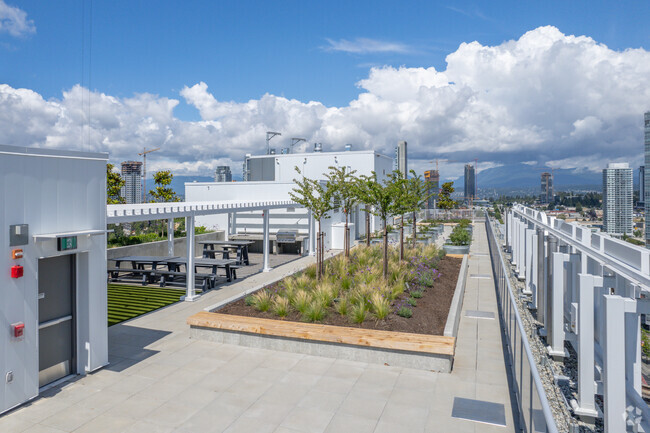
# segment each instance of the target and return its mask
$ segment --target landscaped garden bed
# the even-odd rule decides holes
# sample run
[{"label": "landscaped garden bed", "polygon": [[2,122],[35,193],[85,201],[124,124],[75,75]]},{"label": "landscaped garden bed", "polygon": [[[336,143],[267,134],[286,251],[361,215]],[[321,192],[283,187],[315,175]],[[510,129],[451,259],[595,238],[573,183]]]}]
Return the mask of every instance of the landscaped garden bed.
[{"label": "landscaped garden bed", "polygon": [[315,277],[315,267],[308,268],[299,274],[289,277],[245,298],[220,308],[218,313],[290,321],[312,322],[329,325],[424,334],[443,335],[462,259],[442,256],[433,245],[408,250],[404,261],[400,264],[397,251],[390,251],[388,283],[382,279],[381,247],[359,247],[352,252],[348,262],[340,255],[327,261],[322,281],[318,282]]},{"label": "landscaped garden bed", "polygon": [[446,256],[432,245],[405,250],[405,260],[400,262],[398,250],[390,249],[388,279],[384,280],[382,274],[382,249],[378,246],[362,246],[353,250],[348,261],[342,254],[325,262],[325,271],[320,282],[316,278],[314,266],[270,285],[247,297],[217,306],[188,318],[193,338],[294,352],[445,372],[451,371],[455,344],[455,324],[463,297],[457,294],[453,307],[452,302],[457,287],[463,285],[465,269],[462,258]]}]

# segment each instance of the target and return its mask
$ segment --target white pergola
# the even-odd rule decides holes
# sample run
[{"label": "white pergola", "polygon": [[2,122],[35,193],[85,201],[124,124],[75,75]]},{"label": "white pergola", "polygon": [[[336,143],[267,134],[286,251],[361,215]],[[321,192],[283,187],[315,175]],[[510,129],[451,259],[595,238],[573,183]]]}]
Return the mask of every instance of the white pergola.
[{"label": "white pergola", "polygon": [[[243,202],[231,200],[233,201],[205,202],[187,202],[107,205],[107,224],[114,224],[132,222],[167,219],[168,228],[168,252],[169,256],[174,256],[174,231],[173,222],[174,218],[186,218],[187,246],[187,268],[188,274],[185,301],[193,301],[199,297],[195,295],[194,260],[195,238],[195,216],[252,211],[263,210],[263,273],[271,270],[269,263],[269,213],[270,209],[297,208],[303,207],[291,200]],[[312,254],[313,246],[314,225],[310,213],[309,222],[309,253]]]}]

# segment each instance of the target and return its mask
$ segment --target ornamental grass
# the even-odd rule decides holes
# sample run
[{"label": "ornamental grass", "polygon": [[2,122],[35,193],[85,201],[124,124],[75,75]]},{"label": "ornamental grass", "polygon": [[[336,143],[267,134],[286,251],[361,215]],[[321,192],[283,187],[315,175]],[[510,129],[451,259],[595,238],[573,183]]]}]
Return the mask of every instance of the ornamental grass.
[{"label": "ornamental grass", "polygon": [[360,324],[368,320],[382,321],[392,314],[410,318],[409,312],[417,305],[414,298],[420,297],[425,290],[435,290],[435,282],[440,275],[437,269],[438,263],[445,253],[432,245],[419,245],[415,248],[406,248],[404,260],[399,261],[399,251],[391,246],[389,250],[388,278],[384,279],[382,273],[382,264],[383,254],[381,246],[360,246],[352,249],[348,260],[342,254],[326,261],[324,274],[320,282],[316,278],[316,266],[310,266],[301,272],[286,278],[271,289],[265,289],[247,298],[247,304],[260,311],[268,311],[281,319],[297,312],[304,321],[319,322],[329,314],[335,314],[346,317],[351,323]]}]

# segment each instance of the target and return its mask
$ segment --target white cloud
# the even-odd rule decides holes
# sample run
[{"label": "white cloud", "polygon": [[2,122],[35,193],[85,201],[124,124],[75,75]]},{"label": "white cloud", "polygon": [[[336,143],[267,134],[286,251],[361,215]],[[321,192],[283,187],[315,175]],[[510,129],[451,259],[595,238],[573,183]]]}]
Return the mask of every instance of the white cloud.
[{"label": "white cloud", "polygon": [[[57,99],[46,100],[31,90],[0,85],[0,143],[8,144],[108,151],[114,161],[135,158],[142,147],[162,147],[150,160],[153,167],[177,169],[179,174],[211,174],[215,166],[227,162],[236,174],[244,154],[265,152],[265,131],[276,130],[284,134],[271,142],[275,148],[289,147],[290,137],[304,137],[309,142],[300,148],[310,148],[312,142],[322,142],[326,150],[341,149],[349,142],[357,149],[374,149],[392,156],[397,140],[407,139],[412,166],[420,170],[430,168],[435,157],[456,161],[441,166],[442,178],[461,176],[463,163],[479,158],[479,169],[522,161],[559,168],[574,168],[598,171],[610,161],[640,162],[643,149],[643,112],[650,109],[650,52],[640,49],[614,51],[586,36],[566,36],[554,27],[541,27],[497,46],[485,46],[475,42],[463,44],[447,57],[447,67],[443,72],[432,68],[371,68],[368,77],[356,83],[362,92],[346,106],[328,107],[317,101],[304,102],[268,94],[246,102],[220,101],[204,82],[184,87],[179,95],[200,112],[201,121],[181,121],[173,115],[179,100],[141,93],[129,98],[119,98],[74,86]],[[86,126],[88,113],[82,109],[82,96],[90,100],[90,125]]]},{"label": "white cloud", "polygon": [[383,53],[399,53],[403,54],[412,52],[414,50],[406,45],[401,43],[385,41],[367,38],[357,38],[353,40],[342,39],[338,40],[326,39],[329,45],[322,48],[326,51],[337,51],[356,54]]},{"label": "white cloud", "polygon": [[24,36],[35,33],[36,29],[33,20],[27,19],[27,13],[19,8],[5,4],[4,0],[0,0],[0,33],[5,32],[13,36],[18,37]]}]

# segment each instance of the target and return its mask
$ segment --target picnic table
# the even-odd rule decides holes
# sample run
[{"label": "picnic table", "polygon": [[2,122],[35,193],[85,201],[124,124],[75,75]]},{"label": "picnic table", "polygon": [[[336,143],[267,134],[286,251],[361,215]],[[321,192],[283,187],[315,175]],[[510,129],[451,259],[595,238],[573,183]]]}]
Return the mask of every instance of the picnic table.
[{"label": "picnic table", "polygon": [[[119,281],[120,274],[126,274],[126,276],[142,276],[142,285],[153,282],[154,272],[159,264],[164,263],[171,259],[176,259],[179,257],[171,256],[124,256],[111,259],[115,262],[115,267],[107,269],[110,281]],[[131,268],[121,266],[123,262],[131,262]],[[145,266],[149,266],[151,268],[145,268]]]},{"label": "picnic table", "polygon": [[[229,259],[229,249],[236,249],[236,257],[237,265],[249,265],[248,247],[254,242],[252,241],[243,241],[234,240],[230,241],[201,241],[198,243],[203,245],[203,258],[214,258],[217,253],[222,253],[222,259]],[[214,246],[221,246],[222,250],[216,250]]]},{"label": "picnic table", "polygon": [[[198,258],[194,260],[195,272],[199,268],[207,268],[211,271],[207,274],[197,274],[200,275],[208,275],[212,277],[212,281],[216,278],[218,269],[224,269],[226,280],[229,282],[236,278],[236,269],[239,268],[235,260],[231,259]],[[162,271],[157,271],[158,274],[172,273],[177,274],[186,274],[187,270],[187,258],[174,258],[166,261],[168,268],[168,272]],[[183,266],[186,268],[185,272],[181,272],[180,267]]]}]

